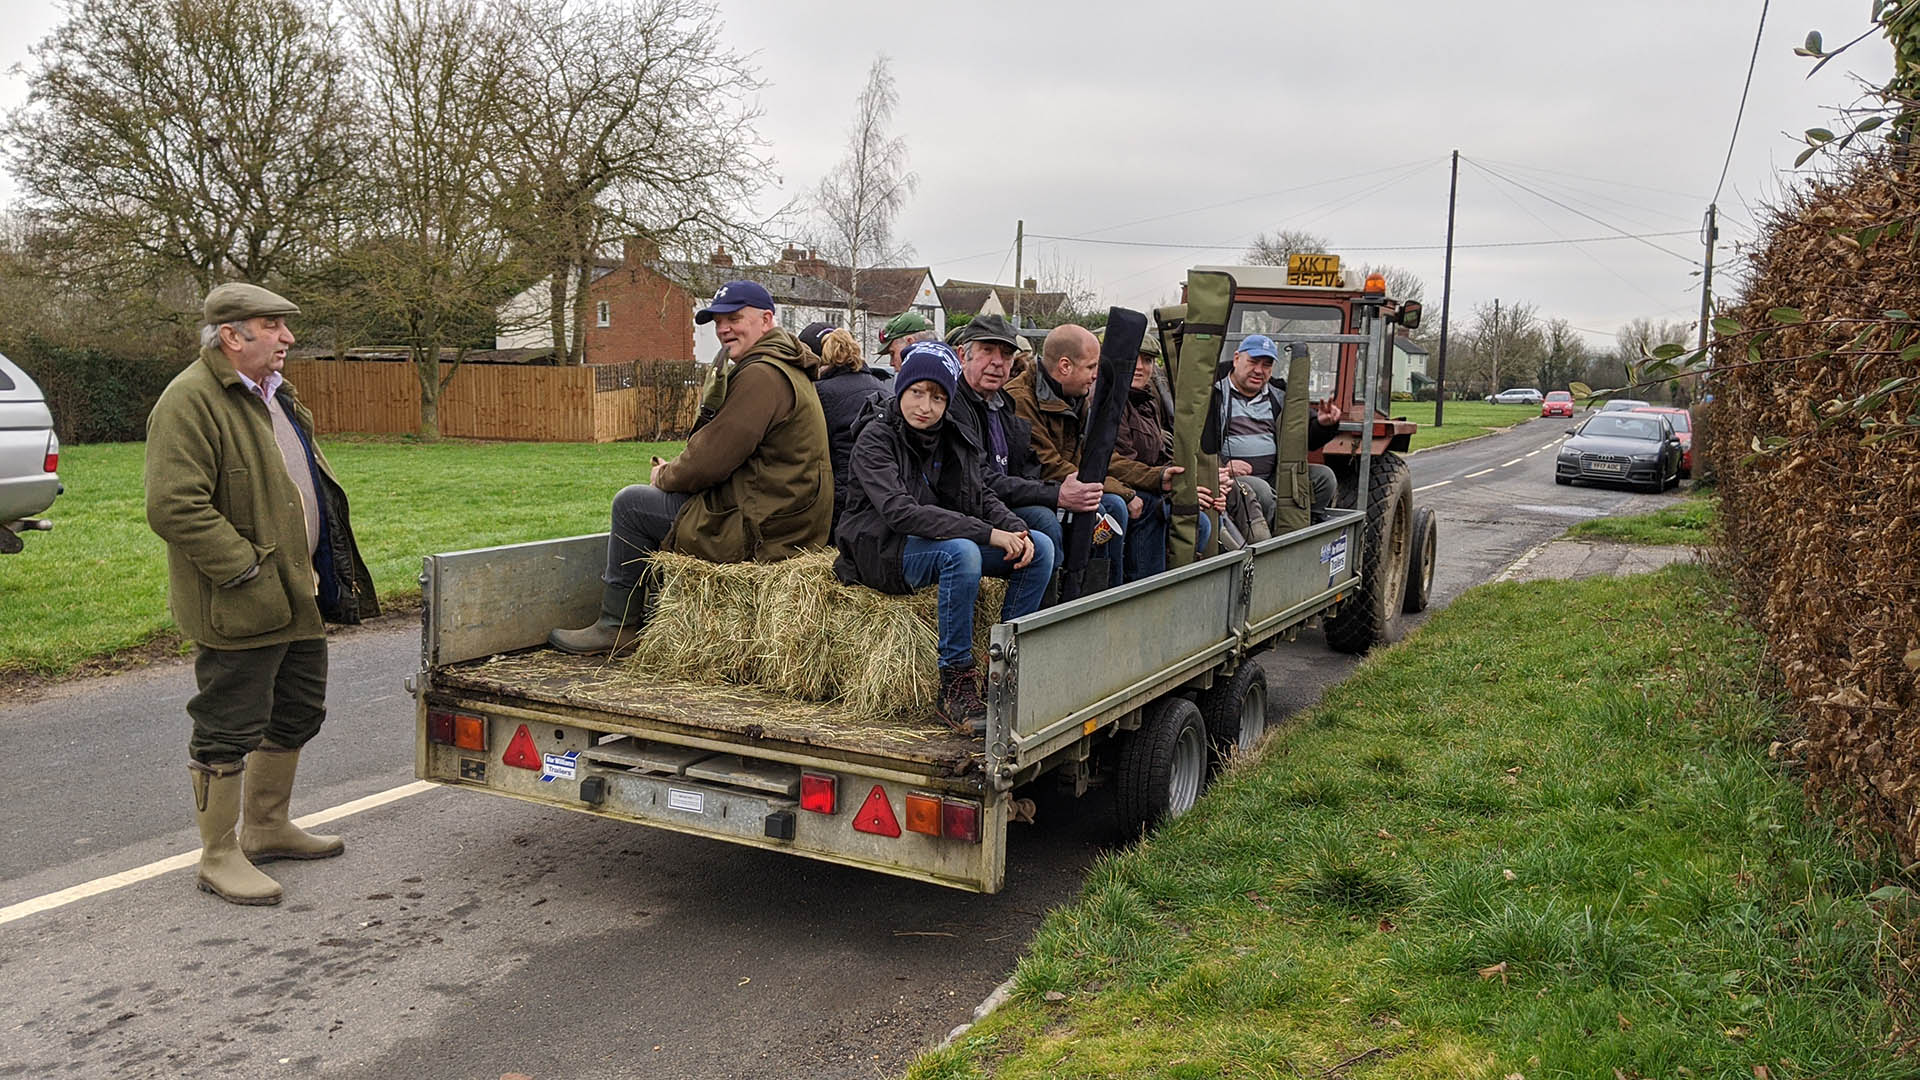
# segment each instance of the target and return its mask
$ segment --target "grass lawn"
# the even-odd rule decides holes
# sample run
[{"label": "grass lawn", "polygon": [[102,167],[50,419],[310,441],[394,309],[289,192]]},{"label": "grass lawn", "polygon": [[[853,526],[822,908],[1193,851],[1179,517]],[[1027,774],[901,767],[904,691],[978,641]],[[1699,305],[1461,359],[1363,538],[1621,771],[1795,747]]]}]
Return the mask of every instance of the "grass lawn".
[{"label": "grass lawn", "polygon": [[1445,427],[1433,427],[1434,402],[1397,401],[1389,403],[1385,411],[1390,416],[1403,417],[1420,425],[1412,440],[1412,449],[1417,450],[1480,435],[1492,430],[1539,418],[1539,407],[1528,405],[1501,405],[1472,401],[1448,401],[1445,410]]},{"label": "grass lawn", "polygon": [[1579,523],[1568,530],[1567,537],[1571,539],[1599,539],[1651,545],[1703,545],[1708,542],[1708,531],[1712,523],[1714,504],[1710,495],[1693,494],[1674,505],[1646,514],[1597,518]]},{"label": "grass lawn", "polygon": [[1228,1077],[1467,1078],[1912,1077],[1916,1064],[1878,1049],[1911,1029],[1911,986],[1887,943],[1911,935],[1920,906],[1887,878],[1892,869],[1857,859],[1804,809],[1801,788],[1766,751],[1781,720],[1761,690],[1758,638],[1727,617],[1728,596],[1704,570],[1688,565],[1637,578],[1493,585],[1470,591],[1403,644],[1375,655],[1313,710],[1227,774],[1195,811],[1093,868],[1080,899],[1050,914],[1017,970],[1011,1003],[909,1071],[913,1078]]},{"label": "grass lawn", "polygon": [[[429,553],[606,530],[611,497],[624,484],[645,481],[651,453],[674,454],[680,444],[560,444],[322,440],[322,447],[348,494],[357,540],[384,602],[417,598],[421,557]],[[45,516],[55,524],[53,532],[28,534],[24,553],[0,558],[0,674],[61,674],[88,660],[163,639],[174,629],[166,608],[167,575],[164,546],[145,524],[142,478],[144,443],[64,446],[59,470],[67,489]]]}]

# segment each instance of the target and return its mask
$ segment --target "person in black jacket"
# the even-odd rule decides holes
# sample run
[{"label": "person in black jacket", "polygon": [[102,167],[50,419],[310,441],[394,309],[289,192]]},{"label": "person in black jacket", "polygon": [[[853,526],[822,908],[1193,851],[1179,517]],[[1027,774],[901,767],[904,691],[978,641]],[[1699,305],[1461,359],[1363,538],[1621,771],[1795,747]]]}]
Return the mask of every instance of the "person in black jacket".
[{"label": "person in black jacket", "polygon": [[1054,566],[1053,543],[1043,534],[1030,532],[987,486],[983,448],[971,427],[945,417],[960,379],[960,364],[950,346],[927,341],[905,349],[896,379],[897,395],[883,406],[875,402],[857,427],[850,464],[852,483],[845,513],[833,535],[840,554],[834,569],[839,580],[898,595],[938,583],[939,668],[941,683],[938,713],[958,734],[984,734],[986,709],[973,651],[974,606],[983,574],[1009,579],[1001,618],[1013,619],[1037,610]]},{"label": "person in black jacket", "polygon": [[853,427],[870,403],[891,398],[892,373],[866,364],[865,357],[851,333],[824,322],[814,322],[801,331],[799,338],[823,361],[815,385],[825,415],[834,481],[834,523],[844,514],[847,493],[852,487],[848,467],[853,441]]},{"label": "person in black jacket", "polygon": [[1056,484],[1042,479],[1039,461],[1031,451],[1032,424],[1018,414],[1002,388],[1010,377],[1010,364],[1019,340],[1002,316],[984,314],[955,331],[952,337],[961,354],[962,375],[951,419],[968,423],[987,455],[987,482],[993,493],[1033,531],[1047,536],[1055,549],[1056,563],[1064,557],[1059,511],[1090,512],[1099,508],[1104,487],[1098,483],[1083,482],[1071,473]]}]

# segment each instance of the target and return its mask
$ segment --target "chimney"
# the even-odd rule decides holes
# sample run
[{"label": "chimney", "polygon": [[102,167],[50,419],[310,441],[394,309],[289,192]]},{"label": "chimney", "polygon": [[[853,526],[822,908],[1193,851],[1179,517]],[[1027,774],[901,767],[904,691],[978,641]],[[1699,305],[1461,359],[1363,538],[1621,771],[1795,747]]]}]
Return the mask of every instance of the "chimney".
[{"label": "chimney", "polygon": [[1037,292],[1037,281],[1033,278],[1029,277],[1023,280],[1022,288],[1025,292],[1032,294]]},{"label": "chimney", "polygon": [[808,276],[825,279],[828,267],[828,263],[818,257],[813,248],[805,250],[804,256],[795,262],[796,272],[804,276]]},{"label": "chimney", "polygon": [[789,244],[783,250],[780,257],[780,262],[787,264],[794,264],[803,260],[805,256],[803,252]]},{"label": "chimney", "polygon": [[640,237],[626,237],[623,242],[623,260],[626,266],[631,267],[646,265],[656,260],[658,256],[658,246],[651,241]]},{"label": "chimney", "polygon": [[734,267],[734,260],[721,243],[710,257],[709,261],[710,265],[718,267]]}]

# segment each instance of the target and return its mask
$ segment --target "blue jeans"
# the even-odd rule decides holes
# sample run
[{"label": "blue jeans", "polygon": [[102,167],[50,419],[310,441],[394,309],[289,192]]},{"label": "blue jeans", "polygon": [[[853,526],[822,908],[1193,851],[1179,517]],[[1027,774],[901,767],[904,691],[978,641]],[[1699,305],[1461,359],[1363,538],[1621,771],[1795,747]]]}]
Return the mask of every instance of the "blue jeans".
[{"label": "blue jeans", "polygon": [[[1130,582],[1165,571],[1167,567],[1167,547],[1172,505],[1168,496],[1139,492],[1144,507],[1141,517],[1132,521],[1129,527],[1129,539],[1125,551],[1125,581]],[[1211,521],[1204,513],[1198,516],[1198,544],[1203,550],[1211,535]]]},{"label": "blue jeans", "polygon": [[1063,534],[1057,513],[1053,507],[1031,505],[1010,508],[1027,526],[1030,533],[1046,535],[1054,550],[1054,566],[1056,570],[1064,558]]},{"label": "blue jeans", "polygon": [[975,604],[983,575],[1008,578],[1008,588],[1002,609],[1001,620],[1016,618],[1037,610],[1055,565],[1054,546],[1044,533],[1031,531],[1035,555],[1024,569],[1015,569],[999,550],[962,539],[937,541],[912,536],[906,537],[902,563],[907,584],[917,589],[938,582],[938,665],[945,670],[960,670],[974,666],[973,638]]}]

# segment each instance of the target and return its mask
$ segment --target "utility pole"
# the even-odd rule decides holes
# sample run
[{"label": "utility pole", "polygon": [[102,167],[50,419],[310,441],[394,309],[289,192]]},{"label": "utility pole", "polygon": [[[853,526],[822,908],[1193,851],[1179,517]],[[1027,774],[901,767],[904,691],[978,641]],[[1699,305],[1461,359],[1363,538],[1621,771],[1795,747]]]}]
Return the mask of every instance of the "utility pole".
[{"label": "utility pole", "polygon": [[1449,191],[1448,218],[1439,347],[1435,385],[1436,396],[1434,427],[1442,427],[1445,395],[1445,376],[1449,320],[1451,273],[1452,265],[1459,154],[1456,148],[1452,153],[1452,168]]},{"label": "utility pole", "polygon": [[1022,267],[1024,228],[1024,220],[1020,218],[1017,222],[1016,229],[1014,292],[1014,304],[1011,321],[1017,330],[1020,323],[1023,284]]},{"label": "utility pole", "polygon": [[1500,317],[1500,300],[1496,297],[1494,301],[1493,360],[1489,394],[1496,394],[1500,391],[1498,374],[1500,365],[1502,340]]},{"label": "utility pole", "polygon": [[1717,238],[1717,205],[1709,203],[1703,229],[1703,238],[1705,246],[1705,257],[1698,336],[1699,348],[1704,358],[1711,318],[1711,286],[1715,245]]}]

